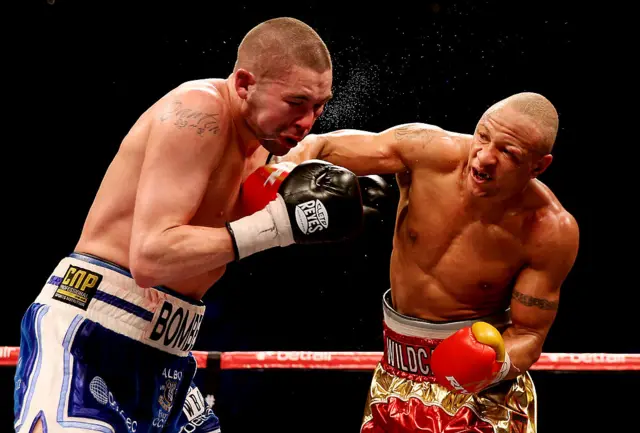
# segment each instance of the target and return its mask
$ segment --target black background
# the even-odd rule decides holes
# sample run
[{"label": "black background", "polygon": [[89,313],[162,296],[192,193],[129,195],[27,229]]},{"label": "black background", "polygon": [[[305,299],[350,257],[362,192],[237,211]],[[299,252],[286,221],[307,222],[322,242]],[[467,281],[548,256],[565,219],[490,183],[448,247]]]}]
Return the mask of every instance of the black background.
[{"label": "black background", "polygon": [[[609,32],[618,24],[604,17],[611,5],[561,2],[349,2],[231,2],[89,2],[57,0],[32,2],[32,10],[5,24],[18,26],[8,43],[13,61],[5,69],[17,78],[4,80],[7,102],[4,127],[7,173],[5,220],[7,248],[5,292],[11,301],[2,318],[4,345],[18,346],[20,318],[58,261],[73,248],[104,171],[131,125],[149,105],[181,82],[197,78],[226,77],[231,71],[238,43],[248,30],[263,20],[279,16],[294,16],[314,27],[327,43],[334,61],[334,98],[313,132],[350,128],[378,131],[399,123],[418,121],[461,132],[471,132],[483,111],[494,102],[519,91],[541,92],[556,105],[561,119],[553,163],[541,177],[579,222],[582,240],[577,261],[562,290],[559,314],[544,347],[544,352],[639,352],[634,261],[637,257],[634,206],[638,195],[634,177],[636,139],[623,113],[637,113],[634,83],[626,81],[628,57],[618,59],[614,53],[626,42]],[[386,177],[391,187],[388,206],[381,221],[368,221],[367,231],[357,240],[336,246],[299,247],[267,251],[228,267],[227,275],[206,294],[207,314],[196,350],[382,350],[380,296],[389,285],[388,266],[397,189],[393,177]],[[223,372],[216,404],[224,432],[273,431],[357,431],[370,377],[368,373],[338,372]],[[629,397],[639,384],[637,373],[532,373],[538,389],[540,431],[612,431],[613,426],[633,428],[634,421],[628,421]],[[2,370],[2,431],[10,430],[13,368]]]}]

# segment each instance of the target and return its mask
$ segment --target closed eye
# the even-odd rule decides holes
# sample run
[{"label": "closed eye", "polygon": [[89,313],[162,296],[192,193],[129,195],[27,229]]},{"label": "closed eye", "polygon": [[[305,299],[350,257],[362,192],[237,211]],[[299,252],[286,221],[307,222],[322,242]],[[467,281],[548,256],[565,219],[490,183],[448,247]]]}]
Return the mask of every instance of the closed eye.
[{"label": "closed eye", "polygon": [[516,163],[520,163],[521,161],[521,154],[517,153],[519,152],[512,151],[505,149],[503,149],[502,152],[509,158]]}]

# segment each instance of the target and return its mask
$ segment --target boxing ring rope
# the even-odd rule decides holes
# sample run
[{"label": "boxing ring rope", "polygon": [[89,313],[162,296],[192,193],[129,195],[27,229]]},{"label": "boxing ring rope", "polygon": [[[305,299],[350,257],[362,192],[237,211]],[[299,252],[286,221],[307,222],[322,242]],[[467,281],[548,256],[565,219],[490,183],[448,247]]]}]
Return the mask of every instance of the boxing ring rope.
[{"label": "boxing ring rope", "polygon": [[[366,371],[373,370],[382,357],[383,352],[324,352],[302,351],[243,351],[221,352],[193,351],[199,368],[206,368],[209,362],[219,362],[220,370],[265,369],[312,369]],[[543,353],[531,369],[536,370],[566,371],[640,371],[640,354],[606,353]],[[16,366],[20,351],[19,347],[0,346],[0,366]]]}]

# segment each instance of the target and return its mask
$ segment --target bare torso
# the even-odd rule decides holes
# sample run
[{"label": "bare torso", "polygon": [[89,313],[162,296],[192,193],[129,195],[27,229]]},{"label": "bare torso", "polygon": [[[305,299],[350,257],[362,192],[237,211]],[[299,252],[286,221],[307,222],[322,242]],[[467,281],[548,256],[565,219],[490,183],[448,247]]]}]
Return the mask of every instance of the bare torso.
[{"label": "bare torso", "polygon": [[[397,176],[400,194],[390,271],[393,301],[400,313],[429,320],[456,320],[484,316],[509,307],[513,283],[519,272],[529,261],[538,222],[547,215],[561,210],[559,203],[550,191],[539,180],[532,181],[517,207],[490,220],[475,215],[463,190],[466,162],[462,156],[460,162],[443,171],[420,167]],[[459,138],[463,148],[467,139]]]},{"label": "bare torso", "polygon": [[[210,93],[212,98],[222,98],[228,102],[228,96],[224,80],[201,80],[186,83],[166,95],[147,110],[138,120],[124,139],[116,156],[107,170],[85,222],[80,238],[76,246],[76,251],[95,255],[129,269],[129,247],[137,187],[152,119],[161,117],[160,103],[171,97],[178,90],[183,90],[187,87]],[[269,152],[260,147],[249,159],[241,152],[238,143],[240,139],[231,121],[230,126],[224,133],[228,143],[223,157],[223,161],[211,175],[203,200],[190,222],[194,226],[223,227],[225,222],[243,217],[238,198],[242,181],[254,170],[265,163]],[[225,266],[171,285],[171,289],[198,299],[224,274]],[[180,111],[180,107],[176,106],[170,121],[182,122],[184,127],[198,128],[207,126],[208,118],[186,110]]]}]

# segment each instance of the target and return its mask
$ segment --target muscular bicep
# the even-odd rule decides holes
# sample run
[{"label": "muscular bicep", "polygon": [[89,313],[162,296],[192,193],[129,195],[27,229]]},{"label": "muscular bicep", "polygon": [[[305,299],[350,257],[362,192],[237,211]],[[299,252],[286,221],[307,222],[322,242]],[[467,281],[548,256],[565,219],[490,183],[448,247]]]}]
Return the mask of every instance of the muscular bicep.
[{"label": "muscular bicep", "polygon": [[512,293],[511,308],[512,322],[514,327],[521,330],[539,334],[544,337],[547,333],[555,319],[559,304],[560,287],[552,280],[547,272],[528,268],[522,271]]},{"label": "muscular bicep", "polygon": [[317,158],[331,162],[349,169],[358,175],[381,174],[392,174],[411,170],[418,161],[424,160],[424,156],[428,154],[427,148],[436,136],[443,136],[439,128],[422,124],[404,124],[395,126],[378,133],[351,129],[332,132],[308,137],[296,148],[286,155],[284,159],[299,163],[305,160]]},{"label": "muscular bicep", "polygon": [[557,221],[553,231],[546,239],[542,240],[530,264],[522,270],[517,280],[512,293],[511,306],[512,321],[515,328],[527,332],[535,333],[545,338],[556,316],[559,305],[561,287],[573,266],[577,255],[578,245],[578,233],[577,226],[572,218],[560,217],[565,220]]},{"label": "muscular bicep", "polygon": [[135,206],[132,239],[132,251],[139,247],[151,236],[159,234],[170,228],[188,223],[198,208],[208,184],[211,173],[219,162],[224,152],[224,142],[222,137],[225,129],[226,115],[221,104],[212,95],[199,91],[191,90],[167,103],[153,119],[142,164]]}]

